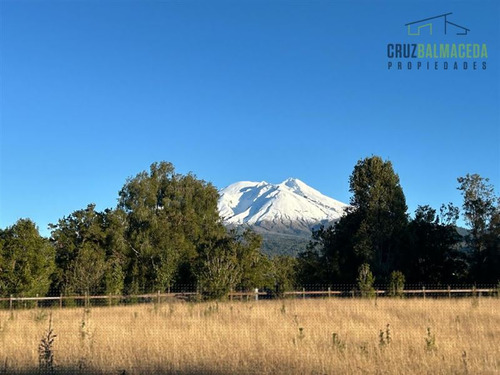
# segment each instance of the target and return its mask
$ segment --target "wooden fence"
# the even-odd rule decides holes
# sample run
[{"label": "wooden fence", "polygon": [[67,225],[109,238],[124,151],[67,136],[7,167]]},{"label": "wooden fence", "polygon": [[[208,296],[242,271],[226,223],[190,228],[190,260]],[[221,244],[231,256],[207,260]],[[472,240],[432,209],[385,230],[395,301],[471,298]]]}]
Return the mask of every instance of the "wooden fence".
[{"label": "wooden fence", "polygon": [[[403,290],[397,293],[402,295],[426,298],[427,296],[442,297],[448,297],[450,298],[454,295],[470,296],[474,297],[485,296],[498,296],[500,291],[496,288],[469,288],[453,289],[449,288],[445,289],[427,289],[424,287],[421,289],[417,289]],[[308,296],[325,296],[330,297],[335,295],[340,296],[360,297],[362,295],[360,291],[353,289],[349,291],[344,290],[342,291],[329,289],[326,291],[307,291],[304,289],[301,291],[297,291],[285,292],[285,295],[293,295],[305,298]],[[376,296],[392,296],[390,291],[384,290],[375,290],[369,294]]]},{"label": "wooden fence", "polygon": [[[118,302],[125,301],[139,301],[159,303],[169,300],[181,299],[182,300],[196,299],[199,293],[195,292],[163,293],[158,292],[153,294],[127,295],[100,295],[96,296],[84,295],[73,296],[31,297],[23,297],[13,296],[0,298],[0,302],[8,302],[9,309],[13,308],[15,302],[32,302],[31,306],[39,306],[40,302],[46,305],[48,302],[52,301],[61,308],[64,306],[64,301],[80,301],[80,305],[86,306],[90,306],[92,301],[103,301],[102,305],[112,305],[114,301]],[[470,296],[474,297],[487,296],[499,296],[499,290],[496,288],[466,288],[452,289],[449,287],[446,289],[427,289],[424,287],[420,289],[401,290],[401,294],[408,297],[435,297]],[[326,290],[307,290],[304,288],[301,290],[284,292],[284,297],[306,298],[323,297],[349,297],[354,298],[362,296],[360,291],[355,289],[347,290],[333,290],[329,288]],[[228,296],[229,300],[259,300],[259,298],[269,299],[274,297],[273,292],[255,290],[248,292],[230,292]],[[386,290],[374,290],[372,294],[375,298],[385,296],[390,296],[390,292]]]}]

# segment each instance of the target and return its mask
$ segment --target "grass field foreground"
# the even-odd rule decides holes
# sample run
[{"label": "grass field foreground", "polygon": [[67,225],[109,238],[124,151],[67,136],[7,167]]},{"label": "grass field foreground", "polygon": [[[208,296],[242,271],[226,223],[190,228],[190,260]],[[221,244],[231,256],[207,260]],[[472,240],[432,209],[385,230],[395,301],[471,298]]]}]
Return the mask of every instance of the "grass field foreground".
[{"label": "grass field foreground", "polygon": [[308,299],[241,302],[172,303],[92,308],[43,309],[0,311],[0,374],[37,373],[39,369],[39,348],[42,337],[47,335],[50,316],[55,337],[49,351],[55,361],[45,369],[48,373],[164,374],[500,374],[500,298],[430,299],[384,299],[375,300],[349,299]]}]

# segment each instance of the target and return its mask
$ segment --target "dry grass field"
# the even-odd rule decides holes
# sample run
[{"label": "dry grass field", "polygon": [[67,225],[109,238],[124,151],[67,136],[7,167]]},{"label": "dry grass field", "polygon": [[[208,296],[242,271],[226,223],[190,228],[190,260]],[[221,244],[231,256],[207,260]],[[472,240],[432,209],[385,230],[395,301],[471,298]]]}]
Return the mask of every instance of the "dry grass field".
[{"label": "dry grass field", "polygon": [[152,305],[92,308],[86,311],[82,308],[43,310],[39,309],[0,311],[0,374],[39,373],[39,344],[48,327],[51,313],[55,338],[51,351],[54,357],[54,369],[49,373],[159,374],[500,374],[500,298],[461,299],[386,299],[376,300],[344,299],[317,299],[273,301],[190,303],[175,302]]}]

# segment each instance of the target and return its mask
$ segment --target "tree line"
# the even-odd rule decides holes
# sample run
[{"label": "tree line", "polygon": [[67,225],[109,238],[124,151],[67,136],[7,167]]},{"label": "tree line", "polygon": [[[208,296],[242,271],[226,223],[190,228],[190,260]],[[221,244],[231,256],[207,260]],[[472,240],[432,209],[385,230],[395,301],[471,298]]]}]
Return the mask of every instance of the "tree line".
[{"label": "tree line", "polygon": [[349,180],[351,199],[351,206],[340,220],[332,226],[314,231],[312,240],[307,250],[299,255],[298,280],[302,283],[351,283],[359,279],[361,273],[366,273],[366,265],[378,283],[389,284],[395,277],[414,284],[498,283],[500,279],[500,197],[495,196],[493,187],[487,178],[483,178],[477,174],[469,174],[456,180],[463,197],[463,218],[469,230],[460,235],[457,225],[461,210],[451,203],[443,204],[438,210],[427,205],[418,206],[412,219],[408,216],[406,201],[398,176],[394,171],[390,161],[384,161],[378,155],[358,161]]},{"label": "tree line", "polygon": [[116,208],[97,211],[94,203],[72,213],[49,225],[52,234],[48,239],[40,236],[34,222],[29,219],[20,219],[12,226],[0,231],[0,295],[69,295],[98,294],[129,295],[162,291],[179,284],[195,284],[204,295],[211,297],[220,297],[232,289],[247,289],[258,286],[274,284],[281,261],[269,259],[260,252],[261,237],[248,230],[242,232],[228,231],[223,225],[217,209],[218,191],[212,184],[198,179],[192,174],[183,175],[176,173],[172,164],[167,162],[153,163],[148,171],[144,171],[128,179],[119,193],[118,204]]},{"label": "tree line", "polygon": [[297,285],[351,283],[360,279],[360,273],[380,283],[388,283],[396,276],[412,283],[448,284],[465,282],[496,283],[500,280],[500,202],[488,180],[476,174],[458,178],[459,188],[464,198],[463,216],[470,230],[464,235],[458,233],[456,223],[459,217],[459,209],[451,204],[443,205],[439,211],[429,206],[419,206],[413,218],[409,218],[404,194],[391,162],[373,156],[358,161],[350,178],[351,206],[343,217],[333,225],[314,231],[308,248],[296,258],[287,256],[266,257],[261,250],[262,238],[251,230],[229,230],[224,227],[217,209],[218,193],[215,187],[191,174],[183,175],[176,173],[173,165],[167,162],[153,163],[150,168],[127,180],[120,192],[116,208],[97,211],[94,203],[72,213],[49,225],[51,232],[50,238],[41,237],[35,223],[29,219],[20,219],[13,225],[0,231],[0,295],[29,296],[91,294],[135,294],[162,291],[183,284],[197,285],[198,290],[208,298],[220,298],[232,290],[247,290],[257,287],[274,291],[278,296]]}]

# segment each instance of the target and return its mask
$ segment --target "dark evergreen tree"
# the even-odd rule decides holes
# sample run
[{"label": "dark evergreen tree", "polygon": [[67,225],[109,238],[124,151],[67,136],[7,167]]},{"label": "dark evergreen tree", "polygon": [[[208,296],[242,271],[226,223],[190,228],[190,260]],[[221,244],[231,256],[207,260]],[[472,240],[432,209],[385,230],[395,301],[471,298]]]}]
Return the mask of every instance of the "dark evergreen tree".
[{"label": "dark evergreen tree", "polygon": [[18,296],[33,296],[37,295],[44,296],[49,292],[50,282],[50,278],[54,270],[54,249],[46,238],[41,237],[35,223],[28,219],[20,219],[12,226],[0,231],[0,296],[5,297],[11,294]]},{"label": "dark evergreen tree", "polygon": [[326,284],[331,281],[326,277],[326,270],[327,268],[323,262],[323,253],[324,247],[321,247],[321,239],[314,241],[314,244],[309,245],[306,251],[299,253],[297,259],[297,272],[296,277],[298,285],[303,285]]},{"label": "dark evergreen tree", "polygon": [[419,206],[415,213],[415,218],[408,224],[408,240],[409,244],[402,265],[407,281],[411,283],[438,284],[450,284],[463,281],[467,270],[467,264],[464,259],[463,252],[459,251],[459,245],[462,237],[458,234],[455,224],[457,210],[450,204],[447,209],[441,208],[441,217],[429,206]]},{"label": "dark evergreen tree", "polygon": [[386,282],[389,275],[397,266],[403,253],[404,242],[402,241],[408,220],[406,212],[407,208],[404,194],[399,181],[399,176],[394,172],[391,161],[383,161],[379,156],[374,156],[358,161],[350,178],[350,190],[353,194],[351,204],[360,216],[360,223],[354,235],[353,249],[356,255],[372,265],[375,275]]},{"label": "dark evergreen tree", "polygon": [[354,236],[360,225],[362,217],[359,212],[350,207],[342,218],[332,226],[326,227],[322,227],[313,231],[312,238],[307,250],[299,255],[299,264],[298,279],[301,284],[317,284],[350,283],[354,282],[357,276],[358,268],[360,264],[366,261],[366,257],[354,251],[354,247],[356,238]]},{"label": "dark evergreen tree", "polygon": [[394,173],[391,162],[382,160],[379,156],[374,156],[358,161],[349,180],[350,184],[350,190],[353,195],[351,199],[351,207],[341,219],[332,227],[315,231],[309,249],[299,256],[300,271],[299,278],[304,281],[308,273],[307,268],[314,268],[314,264],[320,263],[320,270],[312,273],[314,279],[327,283],[352,282],[357,278],[359,266],[364,263],[368,263],[379,281],[388,281],[389,273],[398,268],[403,256],[405,244],[404,238],[407,225],[406,202],[397,174]]},{"label": "dark evergreen tree", "polygon": [[484,236],[484,242],[485,250],[483,254],[483,261],[482,265],[483,277],[477,281],[483,281],[489,283],[494,283],[498,285],[500,282],[500,210],[498,205],[497,208],[491,218],[488,226],[488,230]]},{"label": "dark evergreen tree", "polygon": [[464,177],[461,177],[457,179],[460,184],[458,188],[462,193],[464,199],[463,208],[465,220],[471,230],[467,237],[467,241],[471,250],[470,259],[471,266],[470,271],[470,280],[476,282],[495,282],[500,281],[500,197],[495,196],[493,185],[489,184],[489,179],[484,178],[477,174],[468,174]]}]

